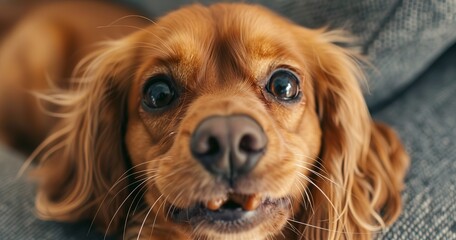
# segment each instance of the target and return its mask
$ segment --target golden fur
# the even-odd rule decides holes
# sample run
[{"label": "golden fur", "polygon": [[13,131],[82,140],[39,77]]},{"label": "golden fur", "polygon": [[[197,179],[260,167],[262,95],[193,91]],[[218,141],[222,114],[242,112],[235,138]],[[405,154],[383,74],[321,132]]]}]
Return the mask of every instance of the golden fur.
[{"label": "golden fur", "polygon": [[[218,4],[207,7],[195,5],[172,12],[152,24],[139,17],[122,17],[132,14],[105,4],[79,2],[59,4],[45,8],[22,22],[8,37],[0,50],[0,139],[14,146],[29,149],[38,146],[32,156],[39,164],[33,174],[39,182],[36,204],[38,215],[44,219],[63,221],[93,220],[98,228],[109,233],[121,233],[125,238],[168,239],[371,239],[376,233],[395,221],[401,210],[401,191],[408,162],[408,157],[396,135],[390,128],[371,119],[360,89],[361,73],[353,53],[332,43],[345,38],[340,31],[312,30],[298,26],[261,7],[241,4]],[[176,225],[167,216],[174,207],[185,208],[226,194],[226,188],[214,179],[192,156],[189,149],[190,136],[200,121],[210,115],[245,114],[256,120],[268,136],[268,150],[250,175],[240,180],[243,191],[259,193],[272,198],[287,198],[291,204],[290,209],[265,220],[261,224],[243,232],[226,234],[188,225]],[[141,88],[149,77],[158,74],[170,74],[183,91],[175,105],[159,114],[152,114],[141,109]],[[299,103],[286,105],[273,100],[263,90],[267,77],[277,68],[291,69],[299,76],[303,98]],[[105,42],[95,50],[87,47],[102,40],[110,32],[117,32],[119,38]],[[75,17],[57,13],[80,7],[86,16]],[[42,107],[23,91],[38,91]],[[43,114],[43,107],[53,113]],[[73,81],[68,81],[71,72]]]}]

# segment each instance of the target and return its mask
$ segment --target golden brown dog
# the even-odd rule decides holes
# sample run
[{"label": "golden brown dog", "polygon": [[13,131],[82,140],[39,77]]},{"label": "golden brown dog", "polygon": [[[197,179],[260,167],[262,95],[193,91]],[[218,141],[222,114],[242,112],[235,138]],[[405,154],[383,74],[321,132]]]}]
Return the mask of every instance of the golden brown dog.
[{"label": "golden brown dog", "polygon": [[401,191],[409,158],[391,128],[372,121],[360,90],[359,81],[362,77],[353,53],[334,44],[346,38],[338,31],[312,30],[301,27],[261,7],[241,4],[218,4],[207,7],[195,5],[173,12],[153,23],[114,6],[98,3],[79,2],[57,4],[42,8],[21,22],[5,40],[0,51],[0,117],[1,139],[14,146],[27,149],[37,147],[31,157],[39,162],[33,174],[39,181],[36,207],[41,218],[63,221],[92,220],[100,229],[126,238],[157,239],[368,239],[397,218],[401,210]]}]

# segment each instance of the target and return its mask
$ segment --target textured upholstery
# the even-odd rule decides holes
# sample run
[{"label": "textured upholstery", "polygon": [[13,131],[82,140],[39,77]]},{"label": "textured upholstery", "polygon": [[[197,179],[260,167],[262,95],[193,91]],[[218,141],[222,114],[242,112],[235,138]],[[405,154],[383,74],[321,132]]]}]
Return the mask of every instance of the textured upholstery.
[{"label": "textured upholstery", "polygon": [[[366,96],[373,110],[374,117],[394,126],[400,134],[412,157],[412,167],[406,179],[406,187],[404,194],[405,209],[399,220],[380,237],[384,239],[434,239],[439,240],[456,239],[456,51],[456,47],[446,50],[456,39],[456,0],[431,0],[427,1],[397,0],[332,1],[326,0],[306,0],[302,1],[266,0],[261,2],[303,25],[313,27],[328,25],[335,27],[345,27],[352,31],[359,37],[362,50],[371,57],[381,74],[370,73],[371,84],[371,93]],[[16,174],[24,158],[0,146],[0,239],[103,239],[102,235],[92,232],[87,235],[89,224],[65,224],[40,221],[33,216],[33,185],[23,179],[15,179]],[[179,6],[179,1],[166,1],[124,0],[155,16]],[[445,55],[429,68],[430,64],[445,50]]]},{"label": "textured upholstery", "polygon": [[86,223],[70,224],[66,224],[42,221],[36,218],[34,214],[34,195],[35,189],[33,184],[25,178],[18,178],[17,175],[22,164],[23,164],[25,157],[14,152],[10,149],[0,146],[0,240],[70,240],[93,239],[103,239],[103,235],[92,231],[88,234],[90,224]]},{"label": "textured upholstery", "polygon": [[419,239],[448,240],[456,238],[456,105],[456,44],[427,71],[400,97],[380,111],[374,113],[374,117],[391,125],[399,132],[412,158],[411,168],[406,178],[406,188],[403,195],[405,207],[404,211],[400,218],[385,235],[384,239],[400,240]]}]

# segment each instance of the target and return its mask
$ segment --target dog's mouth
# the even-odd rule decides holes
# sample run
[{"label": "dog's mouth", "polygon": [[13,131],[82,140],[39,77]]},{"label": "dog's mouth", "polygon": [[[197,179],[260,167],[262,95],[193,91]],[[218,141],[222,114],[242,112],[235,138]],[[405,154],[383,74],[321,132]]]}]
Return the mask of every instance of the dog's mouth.
[{"label": "dog's mouth", "polygon": [[261,196],[260,194],[252,194],[248,195],[232,193],[223,198],[217,198],[203,203],[197,204],[189,208],[184,209],[178,208],[173,208],[171,215],[173,220],[177,223],[185,223],[189,224],[193,227],[203,227],[212,229],[219,232],[228,233],[239,232],[248,230],[258,225],[277,214],[287,214],[291,204],[287,198],[279,198],[275,199]]}]

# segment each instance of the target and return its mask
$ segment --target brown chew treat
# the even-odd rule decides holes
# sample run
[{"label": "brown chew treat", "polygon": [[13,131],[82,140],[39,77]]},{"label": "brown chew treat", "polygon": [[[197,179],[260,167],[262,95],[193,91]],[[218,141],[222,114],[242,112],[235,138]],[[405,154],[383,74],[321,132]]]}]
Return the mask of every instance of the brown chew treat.
[{"label": "brown chew treat", "polygon": [[258,207],[261,203],[262,199],[260,195],[258,194],[245,195],[239,194],[231,194],[230,193],[229,198],[219,198],[210,200],[205,203],[205,207],[211,211],[215,211],[221,208],[227,201],[231,201],[241,205],[244,211],[251,211],[257,209]]},{"label": "brown chew treat", "polygon": [[207,208],[212,211],[216,211],[217,210],[228,200],[220,198],[219,198],[217,199],[213,199],[207,202],[206,204],[206,208]]},{"label": "brown chew treat", "polygon": [[243,210],[247,211],[251,211],[257,209],[261,202],[261,196],[258,194],[245,195],[237,194],[231,194],[229,197],[230,200],[237,203],[242,206]]},{"label": "brown chew treat", "polygon": [[243,209],[246,211],[251,211],[257,209],[261,202],[261,200],[262,200],[260,196],[256,194],[254,194],[249,196],[248,196],[247,200],[244,202]]}]

